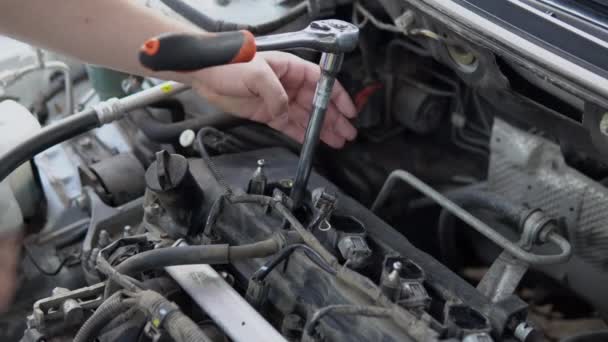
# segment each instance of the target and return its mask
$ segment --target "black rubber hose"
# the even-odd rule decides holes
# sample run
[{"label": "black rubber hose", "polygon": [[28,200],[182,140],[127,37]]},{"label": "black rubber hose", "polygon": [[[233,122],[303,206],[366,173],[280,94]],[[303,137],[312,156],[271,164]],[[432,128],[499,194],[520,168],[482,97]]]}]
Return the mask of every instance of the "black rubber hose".
[{"label": "black rubber hose", "polygon": [[39,153],[57,144],[74,137],[99,126],[100,122],[94,109],[88,109],[70,116],[46,127],[11,149],[0,157],[0,181],[2,181],[12,172],[21,165],[32,158]]},{"label": "black rubber hose", "polygon": [[158,143],[174,143],[178,140],[181,133],[186,130],[190,129],[196,132],[204,127],[213,127],[219,129],[226,129],[235,127],[241,125],[243,120],[224,113],[207,115],[172,123],[165,123],[160,121],[153,117],[151,113],[146,108],[142,108],[130,112],[130,116],[138,128],[151,140]]},{"label": "black rubber hose", "polygon": [[274,238],[269,239],[250,244],[230,247],[229,252],[229,260],[232,261],[249,259],[266,257],[274,254],[278,252],[280,246]]},{"label": "black rubber hose", "polygon": [[225,264],[229,262],[230,247],[227,245],[204,245],[202,246],[169,247],[150,250],[137,254],[127,259],[115,267],[116,271],[124,275],[133,275],[150,270],[163,268],[169,266],[195,264]]},{"label": "black rubber hose", "polygon": [[560,340],[560,342],[601,342],[608,341],[608,330],[601,330],[603,331],[588,332],[572,336],[567,337]]},{"label": "black rubber hose", "polygon": [[183,103],[176,99],[165,99],[152,104],[148,107],[159,109],[164,109],[169,111],[171,115],[171,122],[175,122],[184,121],[186,118],[185,108]]},{"label": "black rubber hose", "polygon": [[135,300],[131,299],[124,300],[121,298],[122,294],[120,293],[116,293],[110,297],[100,305],[84,324],[83,324],[74,338],[73,342],[88,342],[92,341],[97,337],[99,333],[109,322],[120,314],[132,307],[135,303]]},{"label": "black rubber hose", "polygon": [[204,30],[211,32],[218,32],[242,30],[248,30],[255,34],[267,34],[280,28],[295,20],[306,13],[308,9],[308,5],[305,1],[295,6],[284,15],[274,20],[257,25],[246,25],[229,22],[221,20],[217,20],[210,17],[181,0],[161,0],[162,3],[183,17]]},{"label": "black rubber hose", "polygon": [[[146,271],[159,269],[170,266],[200,264],[226,264],[232,261],[247,259],[267,257],[277,252],[280,248],[279,243],[273,238],[266,240],[241,246],[217,245],[186,246],[182,247],[172,247],[149,250],[135,255],[127,259],[114,268],[118,274],[125,276],[130,276]],[[109,281],[103,297],[107,297],[119,288],[113,281]]]},{"label": "black rubber hose", "polygon": [[150,270],[163,268],[168,266],[198,264],[226,264],[232,261],[246,259],[266,257],[275,253],[279,250],[279,245],[276,240],[271,238],[267,240],[241,246],[217,245],[186,246],[182,247],[172,247],[149,250],[135,255],[127,259],[115,267],[116,271],[124,275],[133,275]]}]

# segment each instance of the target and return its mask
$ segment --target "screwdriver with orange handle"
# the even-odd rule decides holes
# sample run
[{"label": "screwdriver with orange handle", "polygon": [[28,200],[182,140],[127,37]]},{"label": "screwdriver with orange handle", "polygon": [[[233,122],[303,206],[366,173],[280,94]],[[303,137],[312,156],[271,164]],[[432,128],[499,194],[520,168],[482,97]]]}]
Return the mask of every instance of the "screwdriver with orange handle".
[{"label": "screwdriver with orange handle", "polygon": [[311,115],[308,123],[292,190],[290,194],[295,208],[299,208],[304,200],[312,168],[313,157],[320,140],[320,135],[336,76],[340,70],[345,53],[353,51],[357,47],[359,31],[357,26],[338,20],[313,21],[308,27],[300,31],[259,37],[255,38],[249,31],[243,31],[214,34],[168,34],[154,38],[146,42],[140,52],[140,60],[143,65],[155,71],[175,71],[188,72],[219,65],[246,62],[254,58],[256,51],[281,50],[300,48],[314,50],[322,53],[320,64],[321,74],[313,99]]},{"label": "screwdriver with orange handle", "polygon": [[309,49],[326,53],[343,53],[352,51],[356,48],[358,39],[358,32],[354,33],[350,24],[334,20],[313,21],[308,27],[300,31],[257,37],[247,30],[219,33],[169,33],[152,38],[146,41],[140,49],[139,58],[141,64],[152,71],[171,71],[188,72],[215,66],[237,63],[242,63],[250,61],[255,57],[256,51],[299,49]]}]

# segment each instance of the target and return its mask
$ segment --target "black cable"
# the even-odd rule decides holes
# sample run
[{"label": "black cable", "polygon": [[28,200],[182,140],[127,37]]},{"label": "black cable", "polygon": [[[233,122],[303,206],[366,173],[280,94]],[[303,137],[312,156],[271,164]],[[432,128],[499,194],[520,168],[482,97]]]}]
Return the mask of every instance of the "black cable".
[{"label": "black cable", "polygon": [[39,153],[55,145],[101,125],[94,109],[87,109],[63,119],[44,128],[20,143],[8,151],[0,157],[0,181],[2,181],[19,166],[31,159]]},{"label": "black cable", "polygon": [[203,160],[207,165],[216,181],[224,188],[226,194],[232,194],[232,190],[228,184],[224,179],[222,175],[217,168],[215,164],[211,159],[210,155],[204,143],[203,139],[206,135],[211,134],[217,134],[218,131],[211,127],[204,127],[198,131],[195,142],[197,148],[200,155]]},{"label": "black cable", "polygon": [[266,263],[252,275],[251,280],[263,281],[274,268],[283,261],[289,257],[292,253],[298,249],[302,249],[305,255],[318,266],[325,271],[333,275],[337,274],[335,270],[329,265],[325,261],[316,251],[306,245],[300,244],[294,244],[296,245],[291,245],[285,248],[281,251],[272,259]]},{"label": "black cable", "polygon": [[213,19],[202,12],[191,6],[182,0],[161,0],[161,2],[178,14],[204,30],[211,32],[217,32],[241,30],[248,30],[255,34],[267,34],[280,28],[295,20],[301,16],[305,15],[308,10],[308,5],[306,1],[300,3],[289,10],[282,16],[276,19],[257,25],[248,25]]},{"label": "black cable", "polygon": [[61,271],[67,263],[74,259],[69,256],[65,257],[55,269],[51,271],[45,270],[37,261],[26,246],[24,246],[24,248],[26,255],[31,262],[40,273],[46,276],[55,276],[61,272]]},{"label": "black cable", "polygon": [[135,305],[136,301],[133,299],[123,299],[121,293],[117,293],[104,301],[86,321],[81,326],[73,340],[75,342],[88,342],[96,339],[99,333],[108,323],[120,314],[124,312]]},{"label": "black cable", "polygon": [[396,47],[400,47],[415,53],[416,54],[425,57],[431,57],[433,52],[421,46],[415,44],[415,42],[404,39],[392,39],[387,47],[388,54],[391,54],[395,51],[393,51]]},{"label": "black cable", "polygon": [[330,314],[336,315],[336,314],[353,316],[376,317],[389,317],[393,309],[376,306],[364,306],[344,304],[337,304],[324,307],[316,311],[306,324],[304,328],[304,333],[312,337],[315,328],[322,318]]}]

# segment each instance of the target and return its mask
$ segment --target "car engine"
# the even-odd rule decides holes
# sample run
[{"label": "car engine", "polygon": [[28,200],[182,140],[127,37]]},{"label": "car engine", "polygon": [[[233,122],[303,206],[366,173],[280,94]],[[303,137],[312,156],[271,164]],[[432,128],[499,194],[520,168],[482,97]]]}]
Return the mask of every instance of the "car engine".
[{"label": "car engine", "polygon": [[[9,174],[0,184],[1,226],[21,227],[24,232],[16,298],[9,312],[0,315],[0,338],[4,341],[449,341],[477,342],[496,341],[604,341],[608,339],[608,209],[608,68],[602,54],[608,47],[608,5],[600,1],[517,0],[507,1],[459,0],[203,1],[191,0],[140,1],[160,11],[213,32],[247,29],[257,36],[299,31],[330,18],[350,23],[360,31],[356,50],[346,54],[337,78],[353,97],[358,110],[358,138],[339,151],[320,144],[311,156],[312,170],[299,199],[292,195],[299,185],[299,156],[307,149],[273,129],[219,112],[192,91],[176,83],[140,77],[80,63],[6,39],[0,61],[0,110],[1,153],[6,161],[18,143],[88,111],[104,119],[101,125],[47,145],[16,169],[7,161],[0,171]],[[289,51],[316,63],[324,57],[308,48]]]}]

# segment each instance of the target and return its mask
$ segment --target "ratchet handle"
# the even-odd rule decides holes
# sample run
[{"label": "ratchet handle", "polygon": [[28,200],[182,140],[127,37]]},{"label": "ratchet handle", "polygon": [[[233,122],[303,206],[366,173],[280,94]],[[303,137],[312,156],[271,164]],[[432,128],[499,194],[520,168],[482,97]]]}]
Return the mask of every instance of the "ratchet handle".
[{"label": "ratchet handle", "polygon": [[185,72],[194,71],[210,67],[235,63],[242,63],[252,60],[256,52],[256,45],[255,38],[251,32],[243,30],[213,34],[209,33],[194,34],[188,33],[171,33],[158,36],[147,40],[141,48],[139,54],[140,63],[147,68],[156,71],[174,71]]}]

